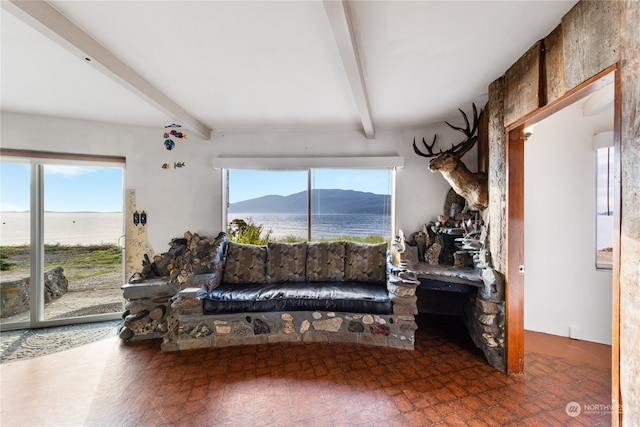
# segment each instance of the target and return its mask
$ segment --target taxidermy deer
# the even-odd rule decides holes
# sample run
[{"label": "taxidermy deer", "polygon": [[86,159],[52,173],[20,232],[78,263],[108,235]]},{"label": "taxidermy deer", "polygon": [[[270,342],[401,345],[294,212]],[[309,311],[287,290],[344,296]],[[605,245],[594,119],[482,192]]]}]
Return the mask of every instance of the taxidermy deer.
[{"label": "taxidermy deer", "polygon": [[423,157],[433,158],[429,164],[429,171],[434,172],[440,172],[456,193],[465,198],[468,209],[482,211],[488,207],[488,179],[486,173],[472,173],[461,161],[462,156],[470,150],[478,139],[477,133],[479,119],[483,112],[478,113],[475,104],[473,104],[473,126],[470,125],[467,115],[460,109],[466,124],[466,128],[456,127],[447,122],[448,126],[463,133],[467,138],[444,152],[434,153],[433,149],[437,135],[435,135],[430,145],[423,139],[423,143],[428,152],[427,154],[419,150],[414,139],[413,146],[415,153]]}]

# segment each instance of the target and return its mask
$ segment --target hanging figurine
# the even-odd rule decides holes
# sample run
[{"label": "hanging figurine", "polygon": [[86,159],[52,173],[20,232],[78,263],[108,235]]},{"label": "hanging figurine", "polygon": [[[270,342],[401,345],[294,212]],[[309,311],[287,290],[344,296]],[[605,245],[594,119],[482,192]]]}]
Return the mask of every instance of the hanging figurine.
[{"label": "hanging figurine", "polygon": [[161,167],[164,169],[170,169],[171,167],[172,166],[168,163],[164,163]]},{"label": "hanging figurine", "polygon": [[170,139],[166,139],[164,142],[165,148],[170,151],[171,150],[174,148],[175,148],[175,143],[174,141]]},{"label": "hanging figurine", "polygon": [[186,166],[185,162],[174,162],[174,168],[182,168]]}]

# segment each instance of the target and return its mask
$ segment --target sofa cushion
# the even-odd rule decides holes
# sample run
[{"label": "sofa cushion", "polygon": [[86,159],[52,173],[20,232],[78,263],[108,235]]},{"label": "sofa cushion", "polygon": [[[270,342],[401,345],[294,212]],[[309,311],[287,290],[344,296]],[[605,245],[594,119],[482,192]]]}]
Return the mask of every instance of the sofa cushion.
[{"label": "sofa cushion", "polygon": [[223,276],[223,282],[228,283],[265,283],[267,247],[262,246],[243,244],[239,244],[235,242],[229,242]]},{"label": "sofa cushion", "polygon": [[290,244],[284,243],[268,242],[267,257],[267,265],[266,282],[271,283],[286,282],[284,281],[300,282],[305,280],[307,244],[306,242]]},{"label": "sofa cushion", "polygon": [[386,278],[386,260],[387,244],[383,243],[374,245],[351,242],[346,242],[345,280],[354,281],[382,283]]},{"label": "sofa cushion", "polygon": [[382,284],[355,282],[287,282],[267,284],[223,284],[209,292],[203,303],[204,314],[285,311],[328,311],[354,313],[385,314],[392,314],[392,304],[386,286]]},{"label": "sofa cushion", "polygon": [[308,246],[306,268],[307,281],[344,281],[345,251],[345,242],[309,242]]}]

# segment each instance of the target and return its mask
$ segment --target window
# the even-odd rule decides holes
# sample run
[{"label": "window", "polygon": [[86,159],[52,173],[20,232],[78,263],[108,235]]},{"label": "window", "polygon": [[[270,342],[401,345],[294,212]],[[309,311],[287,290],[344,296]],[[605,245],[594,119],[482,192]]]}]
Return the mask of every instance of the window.
[{"label": "window", "polygon": [[596,260],[596,267],[603,269],[612,269],[613,239],[613,228],[614,194],[613,190],[614,176],[614,147],[597,148],[597,171],[596,186],[597,192],[596,207],[597,211],[596,232],[596,247],[597,251]]},{"label": "window", "polygon": [[123,306],[120,287],[123,282],[122,244],[123,228],[123,158],[108,158],[84,156],[81,160],[71,161],[55,154],[23,152],[13,156],[10,150],[2,150],[3,159],[0,165],[2,188],[0,195],[1,218],[0,251],[2,259],[2,313],[1,324],[3,328],[51,326],[57,324],[75,323],[118,318]]},{"label": "window", "polygon": [[255,226],[262,227],[262,237],[272,240],[287,241],[355,239],[367,242],[389,241],[392,233],[392,195],[393,169],[345,169],[310,168],[302,170],[256,170],[228,169],[228,190],[227,219],[232,236],[238,227],[250,222]]}]

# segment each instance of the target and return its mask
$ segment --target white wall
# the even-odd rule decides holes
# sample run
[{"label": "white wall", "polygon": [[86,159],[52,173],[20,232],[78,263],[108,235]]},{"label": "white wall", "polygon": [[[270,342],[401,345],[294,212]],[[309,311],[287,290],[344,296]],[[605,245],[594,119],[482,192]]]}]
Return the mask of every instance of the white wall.
[{"label": "white wall", "polygon": [[[175,150],[167,151],[164,147],[163,128],[125,126],[85,121],[3,112],[1,126],[2,148],[8,148],[86,154],[117,155],[126,157],[125,186],[136,191],[136,208],[147,213],[149,242],[157,253],[166,252],[170,238],[181,236],[187,230],[207,236],[215,235],[224,228],[221,222],[221,171],[213,168],[213,158],[217,156],[234,157],[294,157],[315,156],[330,157],[353,156],[405,156],[405,167],[397,171],[396,214],[396,226],[408,233],[418,230],[420,225],[433,219],[441,213],[448,185],[441,175],[427,171],[428,159],[417,156],[411,146],[414,137],[430,140],[437,132],[439,147],[447,148],[461,140],[462,135],[444,125],[420,129],[386,131],[378,130],[375,140],[369,140],[356,131],[276,132],[215,132],[209,142],[189,136],[186,141],[177,141]],[[161,169],[163,162],[185,161],[187,167],[180,169]],[[475,171],[475,156],[470,154],[464,160]]]},{"label": "white wall", "polygon": [[537,124],[532,135],[525,143],[525,310],[525,329],[601,343],[611,344],[612,271],[595,271],[596,246],[596,153],[593,147],[593,134],[613,130],[613,110],[583,118],[581,106],[573,105]]}]

